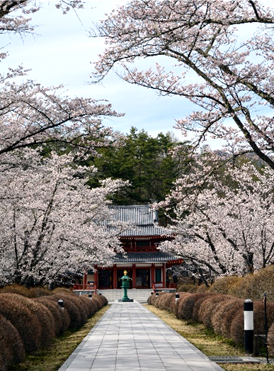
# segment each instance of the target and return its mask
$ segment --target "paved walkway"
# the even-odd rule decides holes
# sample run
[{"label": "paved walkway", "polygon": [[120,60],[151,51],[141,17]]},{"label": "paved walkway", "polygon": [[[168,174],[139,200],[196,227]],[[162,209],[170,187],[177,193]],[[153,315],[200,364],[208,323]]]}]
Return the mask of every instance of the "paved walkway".
[{"label": "paved walkway", "polygon": [[114,302],[108,310],[59,370],[60,371],[101,371],[105,370],[110,371],[180,371],[223,371],[223,369],[208,358],[196,348],[138,302],[126,303]]}]

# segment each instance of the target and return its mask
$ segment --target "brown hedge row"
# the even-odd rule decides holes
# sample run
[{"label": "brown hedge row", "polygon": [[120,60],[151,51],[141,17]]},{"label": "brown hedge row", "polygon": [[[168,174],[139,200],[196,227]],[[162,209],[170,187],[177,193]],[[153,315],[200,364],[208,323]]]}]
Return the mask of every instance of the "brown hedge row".
[{"label": "brown hedge row", "polygon": [[169,310],[171,303],[172,300],[175,300],[175,294],[169,293],[164,293],[158,296],[158,297],[155,305],[159,308],[165,310]]},{"label": "brown hedge row", "polygon": [[193,294],[185,295],[180,301],[179,299],[178,308],[178,315],[177,313],[178,318],[185,320],[191,320],[193,319],[193,315],[194,307],[197,301],[206,296],[208,295],[204,293],[195,293]]},{"label": "brown hedge row", "polygon": [[[4,289],[0,290],[0,324],[1,328],[0,335],[0,370],[5,371],[12,365],[19,363],[24,359],[25,353],[31,353],[40,348],[48,346],[54,337],[60,335],[68,329],[78,329],[99,309],[108,303],[106,298],[101,295],[95,295],[91,298],[78,296],[73,293],[69,290],[56,290],[50,295],[47,294],[42,297],[43,289],[39,290],[37,289],[30,294],[30,290],[14,286],[9,288],[10,291]],[[58,303],[58,299],[62,299],[64,303],[64,309]],[[28,297],[23,296],[24,291],[27,293]]]},{"label": "brown hedge row", "polygon": [[[238,345],[243,345],[244,340],[244,315],[243,308],[239,308],[237,312],[235,312],[235,316],[232,320],[230,329],[230,333],[231,337]],[[264,319],[264,303],[261,301],[256,301],[253,303],[254,315],[254,334],[264,334],[265,330],[264,328],[265,324]],[[274,321],[274,303],[267,303],[267,304],[268,331]]]},{"label": "brown hedge row", "polygon": [[232,298],[230,296],[218,294],[218,295],[211,296],[202,301],[202,302],[198,311],[198,321],[203,323],[207,328],[213,328],[212,320],[215,313],[217,312],[219,304],[223,305],[223,302],[227,301]]},{"label": "brown hedge row", "polygon": [[68,312],[66,308],[62,309],[59,304],[55,301],[51,300],[50,297],[46,296],[48,297],[41,297],[33,299],[34,300],[42,304],[52,313],[54,321],[54,324],[55,336],[58,336],[62,334],[69,328],[70,324],[70,317]]},{"label": "brown hedge row", "polygon": [[[152,294],[148,299],[148,303],[163,309],[171,311],[179,318],[183,320],[191,320],[203,323],[206,327],[211,328],[218,334],[231,339],[240,346],[244,346],[244,300],[228,295],[219,294],[215,292],[197,293],[192,294],[181,291],[179,300],[176,303],[174,294],[167,293],[157,296]],[[254,334],[264,334],[264,303],[261,301],[254,301]],[[269,332],[268,339],[268,346],[270,354],[274,355],[274,303],[268,301],[267,306],[268,328]]]},{"label": "brown hedge row", "polygon": [[0,295],[0,313],[7,319],[12,323],[17,330],[22,340],[24,345],[25,351],[31,353],[38,349],[42,344],[42,326],[39,321],[37,317],[36,313],[32,313],[31,308],[31,299],[26,298],[21,295],[8,293],[4,293]]},{"label": "brown hedge row", "polygon": [[0,294],[3,293],[13,293],[21,295],[25,297],[31,298],[49,296],[47,295],[51,295],[51,291],[48,290],[42,287],[39,287],[27,288],[24,286],[17,285],[13,284],[15,285],[9,285],[1,288],[0,290]]},{"label": "brown hedge row", "polygon": [[274,355],[274,323],[272,323],[268,332],[267,342],[268,346],[269,355],[273,357]]},{"label": "brown hedge row", "polygon": [[210,287],[208,291],[214,293],[218,293],[230,295],[232,292],[232,290],[240,284],[243,278],[242,277],[232,276],[225,276],[227,277],[222,277],[217,279]]},{"label": "brown hedge row", "polygon": [[7,371],[8,367],[19,363],[24,359],[25,355],[24,345],[18,332],[11,322],[7,320],[4,316],[0,315],[0,329],[1,327],[0,336],[0,350],[1,348],[0,357],[0,371]]},{"label": "brown hedge row", "polygon": [[243,300],[236,298],[232,298],[230,299],[229,299],[224,302],[219,303],[214,314],[213,315],[211,321],[213,329],[216,334],[221,335],[227,338],[230,338],[230,325],[235,314],[239,309],[243,310],[244,302]]}]

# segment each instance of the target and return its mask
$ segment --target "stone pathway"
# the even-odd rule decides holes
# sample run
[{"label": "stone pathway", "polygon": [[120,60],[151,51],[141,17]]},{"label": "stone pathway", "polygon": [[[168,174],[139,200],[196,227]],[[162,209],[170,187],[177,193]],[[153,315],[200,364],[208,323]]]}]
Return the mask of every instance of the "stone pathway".
[{"label": "stone pathway", "polygon": [[207,357],[185,339],[178,334],[142,305],[138,302],[128,303],[124,303],[114,302],[110,308],[98,322],[78,347],[71,355],[58,371],[101,371],[105,370],[112,371],[120,371],[124,370],[131,371],[181,371],[219,371],[223,370],[221,367]]}]

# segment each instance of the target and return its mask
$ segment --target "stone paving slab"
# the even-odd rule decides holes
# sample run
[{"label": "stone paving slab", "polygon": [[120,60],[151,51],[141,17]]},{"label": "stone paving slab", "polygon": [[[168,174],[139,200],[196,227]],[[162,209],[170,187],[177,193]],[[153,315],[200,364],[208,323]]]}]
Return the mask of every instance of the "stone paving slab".
[{"label": "stone paving slab", "polygon": [[221,367],[211,360],[142,305],[138,302],[114,302],[81,343],[61,367],[58,371],[101,371],[105,370],[112,371],[153,371],[178,371],[182,370],[187,371],[223,371]]}]

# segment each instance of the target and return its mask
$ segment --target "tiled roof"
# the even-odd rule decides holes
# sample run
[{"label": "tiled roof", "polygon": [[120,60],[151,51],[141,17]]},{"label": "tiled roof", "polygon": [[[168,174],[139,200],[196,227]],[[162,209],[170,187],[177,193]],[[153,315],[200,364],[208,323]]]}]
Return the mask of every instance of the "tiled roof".
[{"label": "tiled roof", "polygon": [[127,253],[127,255],[125,258],[121,253],[117,253],[117,254],[114,260],[114,263],[149,263],[147,262],[154,263],[159,263],[177,260],[179,260],[179,258],[169,253],[160,251],[158,252],[141,252]]},{"label": "tiled roof", "polygon": [[157,223],[158,219],[157,210],[153,210],[149,205],[129,205],[127,206],[111,206],[110,208],[113,213],[113,217],[117,220],[122,222],[127,223],[133,226],[133,228],[129,228],[121,233],[121,236],[127,237],[140,236],[161,236],[169,234],[167,230],[156,225],[153,223]]}]

